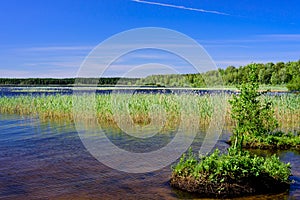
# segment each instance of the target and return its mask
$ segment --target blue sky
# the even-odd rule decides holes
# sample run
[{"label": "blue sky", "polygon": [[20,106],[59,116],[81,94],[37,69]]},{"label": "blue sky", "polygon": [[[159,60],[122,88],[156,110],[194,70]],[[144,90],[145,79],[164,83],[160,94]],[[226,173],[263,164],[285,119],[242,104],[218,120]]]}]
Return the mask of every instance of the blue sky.
[{"label": "blue sky", "polygon": [[[204,47],[218,67],[224,68],[230,65],[238,66],[253,62],[262,62],[295,61],[300,59],[300,22],[299,1],[295,0],[286,1],[278,0],[226,0],[222,1],[210,0],[114,0],[42,0],[0,0],[0,77],[75,77],[80,66],[84,59],[93,48],[104,40],[115,34],[132,28],[149,27],[161,27],[176,30],[194,39]],[[109,76],[119,76],[123,74],[122,66],[134,65],[138,59],[132,59],[138,55],[140,63],[153,61],[178,67],[179,73],[189,73],[194,71],[183,67],[182,62],[177,62],[178,59],[170,59],[167,54],[162,54],[158,51],[142,51],[118,64],[119,71],[109,74]],[[157,54],[166,55],[158,59]],[[147,55],[148,60],[140,60]],[[153,56],[153,60],[148,58]]]}]

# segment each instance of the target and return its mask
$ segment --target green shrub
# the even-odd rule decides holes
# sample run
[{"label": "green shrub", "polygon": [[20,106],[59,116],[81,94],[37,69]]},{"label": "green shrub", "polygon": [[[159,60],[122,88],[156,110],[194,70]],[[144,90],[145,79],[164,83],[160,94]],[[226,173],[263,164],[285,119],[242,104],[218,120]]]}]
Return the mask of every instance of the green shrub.
[{"label": "green shrub", "polygon": [[197,180],[201,179],[207,181],[216,183],[221,182],[237,182],[244,179],[256,177],[260,177],[267,176],[279,181],[280,182],[289,182],[289,177],[291,173],[289,163],[286,164],[280,161],[279,158],[274,155],[266,158],[251,154],[247,151],[240,152],[234,149],[230,148],[228,154],[221,154],[219,150],[217,149],[210,155],[198,158],[193,154],[189,151],[188,155],[183,154],[179,161],[176,165],[172,167],[173,172],[176,176],[189,177],[193,177]]},{"label": "green shrub", "polygon": [[262,100],[260,99],[261,93],[257,90],[259,89],[257,73],[256,74],[257,66],[253,64],[249,66],[250,72],[248,81],[237,87],[240,89],[240,94],[237,96],[233,96],[233,99],[229,101],[232,107],[231,113],[232,119],[236,120],[236,125],[233,132],[233,143],[232,141],[233,148],[241,150],[243,146],[243,142],[245,135],[251,135],[255,137],[264,135],[268,134],[274,130],[278,125],[278,123],[274,116],[274,112],[271,101],[267,99]]},{"label": "green shrub", "polygon": [[300,76],[293,78],[293,80],[287,84],[287,86],[288,90],[293,91],[300,91]]}]

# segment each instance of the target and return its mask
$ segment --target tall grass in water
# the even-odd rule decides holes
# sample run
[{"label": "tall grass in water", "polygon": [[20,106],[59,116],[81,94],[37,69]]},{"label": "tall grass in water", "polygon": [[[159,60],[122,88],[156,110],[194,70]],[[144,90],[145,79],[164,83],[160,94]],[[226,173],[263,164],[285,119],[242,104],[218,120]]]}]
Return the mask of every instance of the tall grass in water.
[{"label": "tall grass in water", "polygon": [[[116,123],[123,120],[123,123],[134,123],[143,126],[150,124],[153,120],[160,121],[164,121],[164,126],[170,128],[175,128],[186,118],[192,120],[184,120],[187,126],[191,125],[197,119],[201,128],[206,129],[211,121],[215,108],[224,106],[221,95],[206,95],[202,96],[194,95],[184,95],[146,94],[137,94],[133,95],[123,94],[111,94],[109,95],[96,95],[95,99],[90,95],[86,95],[80,96],[80,104],[75,104],[83,106],[79,117],[87,121],[91,119],[90,111],[86,111],[85,108],[90,107],[92,101],[95,100],[95,106],[93,113],[100,124],[105,125],[117,125]],[[73,111],[73,96],[61,95],[54,95],[52,96],[27,96],[5,97],[0,97],[0,112],[3,113],[38,116],[42,119],[63,120],[74,120]],[[275,113],[280,125],[279,130],[286,131],[300,130],[300,95],[292,95],[272,96],[265,96],[261,97],[271,99],[275,108]],[[230,117],[230,106],[226,105],[227,110],[225,120],[227,126],[233,125],[233,121]]]},{"label": "tall grass in water", "polygon": [[299,131],[300,129],[300,95],[295,95],[289,94],[291,95],[284,95],[272,97],[268,96],[264,97],[267,98],[271,99],[275,108],[275,113],[276,117],[278,120],[280,125],[280,129],[284,132],[292,132],[296,130]]},{"label": "tall grass in water", "polygon": [[0,97],[0,109],[1,113],[5,113],[25,115],[37,115],[43,119],[72,119],[72,96],[53,95],[55,96],[48,95],[50,96],[42,96],[38,97],[28,96],[6,97]]}]

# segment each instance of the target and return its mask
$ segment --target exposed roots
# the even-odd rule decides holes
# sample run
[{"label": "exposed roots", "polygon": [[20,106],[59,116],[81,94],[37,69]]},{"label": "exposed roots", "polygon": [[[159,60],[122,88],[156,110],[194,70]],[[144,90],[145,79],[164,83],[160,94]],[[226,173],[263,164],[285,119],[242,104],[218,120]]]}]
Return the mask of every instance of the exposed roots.
[{"label": "exposed roots", "polygon": [[244,196],[254,195],[259,194],[274,193],[278,193],[286,191],[289,187],[288,183],[279,182],[271,177],[263,175],[256,177],[249,177],[246,179],[235,181],[223,182],[217,181],[219,182],[212,182],[205,179],[196,179],[193,177],[185,177],[179,176],[173,173],[170,182],[171,186],[182,190],[194,193],[198,193],[202,197],[213,197],[226,198]]}]

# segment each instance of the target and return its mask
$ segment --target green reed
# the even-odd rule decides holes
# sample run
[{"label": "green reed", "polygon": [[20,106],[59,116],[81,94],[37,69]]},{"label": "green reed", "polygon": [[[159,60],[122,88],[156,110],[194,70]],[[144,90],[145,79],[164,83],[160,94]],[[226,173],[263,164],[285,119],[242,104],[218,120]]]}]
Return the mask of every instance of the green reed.
[{"label": "green reed", "polygon": [[[90,120],[94,115],[98,123],[116,125],[116,119],[132,121],[133,123],[141,125],[148,125],[154,120],[158,121],[165,120],[165,126],[176,128],[177,125],[183,122],[188,126],[195,122],[195,118],[199,122],[199,126],[204,128],[208,126],[212,120],[220,120],[223,118],[216,118],[215,115],[221,115],[225,118],[226,126],[232,126],[234,123],[230,117],[230,107],[227,100],[232,97],[228,95],[223,96],[219,95],[206,95],[202,96],[194,95],[178,95],[174,94],[170,95],[162,94],[137,94],[133,95],[125,94],[93,95],[86,94],[81,96],[56,95],[44,96],[27,96],[5,97],[0,97],[0,113],[7,113],[24,115],[39,116],[41,119],[64,120],[74,121],[74,111],[77,111],[77,116],[84,120]],[[283,131],[289,131],[300,130],[300,95],[289,94],[280,96],[263,96],[262,98],[270,99],[274,105],[276,118],[278,119],[280,125],[279,129]]]}]

